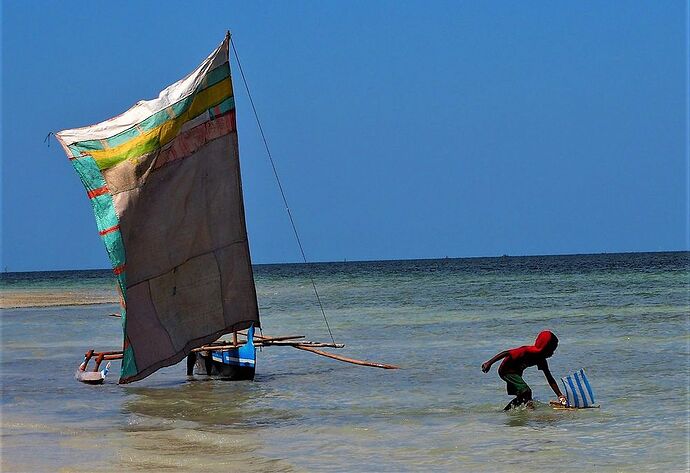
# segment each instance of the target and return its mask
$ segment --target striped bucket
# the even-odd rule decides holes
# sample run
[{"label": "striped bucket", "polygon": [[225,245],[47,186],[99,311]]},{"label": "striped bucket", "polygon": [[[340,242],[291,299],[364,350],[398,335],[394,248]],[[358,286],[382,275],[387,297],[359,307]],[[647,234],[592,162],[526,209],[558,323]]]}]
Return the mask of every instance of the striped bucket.
[{"label": "striped bucket", "polygon": [[567,399],[567,407],[581,408],[596,407],[595,402],[594,394],[589,381],[583,369],[560,379],[564,388],[564,394]]}]

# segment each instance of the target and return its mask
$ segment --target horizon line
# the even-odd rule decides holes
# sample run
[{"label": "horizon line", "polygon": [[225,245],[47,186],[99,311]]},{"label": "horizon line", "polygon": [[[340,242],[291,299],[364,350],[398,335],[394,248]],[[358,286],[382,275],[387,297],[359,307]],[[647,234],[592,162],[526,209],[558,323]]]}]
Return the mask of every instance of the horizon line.
[{"label": "horizon line", "polygon": [[[398,258],[350,260],[309,261],[305,262],[296,261],[290,262],[252,263],[252,266],[300,265],[321,264],[366,263],[409,261],[432,261],[455,260],[488,259],[517,258],[552,257],[598,256],[603,255],[657,254],[666,253],[690,253],[690,249],[684,249],[680,250],[635,251],[598,252],[596,253],[567,253],[545,254],[533,254],[511,255],[509,254],[485,256],[450,256],[434,257],[412,258]],[[109,271],[113,268],[104,268],[59,269],[41,270],[30,270],[8,271],[5,268],[0,274],[22,273],[45,272],[91,271]]]}]

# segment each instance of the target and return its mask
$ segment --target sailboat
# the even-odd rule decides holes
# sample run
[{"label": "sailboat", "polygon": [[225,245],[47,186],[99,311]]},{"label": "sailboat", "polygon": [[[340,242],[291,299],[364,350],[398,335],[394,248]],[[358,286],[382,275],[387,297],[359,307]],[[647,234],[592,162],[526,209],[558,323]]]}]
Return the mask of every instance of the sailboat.
[{"label": "sailboat", "polygon": [[[303,336],[265,337],[254,334],[261,325],[246,228],[241,178],[235,104],[229,52],[233,46],[229,31],[219,46],[189,75],[162,90],[156,99],[140,101],[124,113],[94,125],[61,131],[55,134],[84,185],[94,211],[98,231],[104,243],[117,283],[123,334],[122,350],[106,351],[88,350],[76,373],[77,380],[92,384],[103,383],[108,369],[99,371],[101,362],[122,359],[119,383],[130,383],[145,378],[163,367],[173,365],[187,358],[187,374],[216,375],[229,379],[245,380],[254,378],[257,346],[286,345],[344,361],[385,368],[396,366],[350,359],[322,351],[316,347],[342,348],[342,344],[313,342],[302,341]],[[93,358],[96,367],[87,368]],[[232,340],[222,339],[231,334]]]}]

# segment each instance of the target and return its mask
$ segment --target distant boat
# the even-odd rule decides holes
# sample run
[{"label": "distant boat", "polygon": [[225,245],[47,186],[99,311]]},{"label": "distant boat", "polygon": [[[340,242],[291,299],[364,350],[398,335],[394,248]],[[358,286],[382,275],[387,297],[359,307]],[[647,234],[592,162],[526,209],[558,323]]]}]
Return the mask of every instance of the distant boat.
[{"label": "distant boat", "polygon": [[[175,364],[187,357],[187,374],[217,375],[229,379],[254,379],[257,346],[286,345],[340,360],[368,366],[391,368],[395,366],[350,359],[315,349],[319,347],[342,348],[340,344],[307,342],[302,336],[262,337],[253,332],[261,326],[246,229],[239,158],[235,103],[229,59],[231,41],[229,32],[222,43],[190,74],[163,90],[156,99],[139,102],[122,114],[95,125],[62,131],[56,134],[85,187],[95,213],[98,230],[103,240],[115,274],[120,298],[123,338],[122,351],[88,351],[77,372],[77,380],[90,383],[102,383],[108,370],[98,371],[102,361],[122,359],[119,383],[128,383],[143,379],[163,367]],[[90,371],[86,368],[92,357],[96,366]],[[232,340],[218,340],[225,334],[232,334]]]}]

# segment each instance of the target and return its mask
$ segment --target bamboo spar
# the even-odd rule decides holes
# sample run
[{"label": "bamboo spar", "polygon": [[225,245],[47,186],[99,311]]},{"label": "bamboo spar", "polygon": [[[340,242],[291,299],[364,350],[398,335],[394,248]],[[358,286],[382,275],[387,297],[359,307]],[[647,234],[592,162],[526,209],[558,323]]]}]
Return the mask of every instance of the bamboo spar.
[{"label": "bamboo spar", "polygon": [[[321,343],[308,341],[294,340],[305,337],[302,335],[272,337],[254,336],[258,340],[254,345],[258,347],[267,346],[291,346],[295,348],[339,361],[359,365],[387,369],[399,369],[398,366],[389,364],[372,362],[350,358],[326,352],[315,348],[316,347],[343,348],[345,346],[341,344]],[[106,360],[111,360],[122,359],[123,355],[122,351],[109,351],[97,352],[90,350],[85,355],[85,364],[93,357],[97,358],[95,371],[97,371],[101,361]],[[217,345],[211,344],[202,346],[191,350],[193,352],[234,349],[245,344],[241,342],[236,345],[220,341]]]},{"label": "bamboo spar", "polygon": [[[255,347],[282,346],[299,346],[318,347],[339,348],[343,348],[344,344],[321,343],[317,342],[303,341],[300,342],[296,341],[259,341],[254,344]],[[220,350],[227,350],[237,348],[240,346],[244,346],[244,343],[240,343],[239,345],[227,344],[228,343],[220,345],[206,345],[190,350],[193,352],[198,352]]]},{"label": "bamboo spar", "polygon": [[385,369],[399,369],[399,367],[395,365],[371,362],[349,358],[338,355],[333,354],[302,345],[291,345],[298,349],[311,352],[319,355],[334,359],[340,361],[354,364],[358,365],[367,366]]}]

